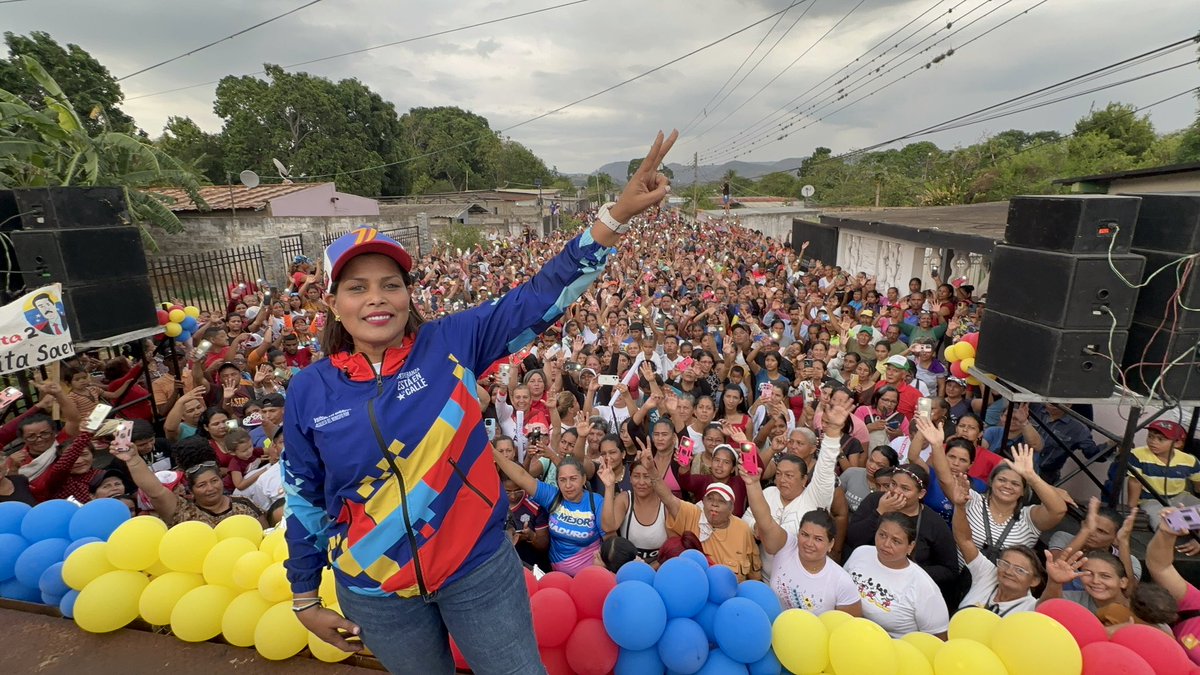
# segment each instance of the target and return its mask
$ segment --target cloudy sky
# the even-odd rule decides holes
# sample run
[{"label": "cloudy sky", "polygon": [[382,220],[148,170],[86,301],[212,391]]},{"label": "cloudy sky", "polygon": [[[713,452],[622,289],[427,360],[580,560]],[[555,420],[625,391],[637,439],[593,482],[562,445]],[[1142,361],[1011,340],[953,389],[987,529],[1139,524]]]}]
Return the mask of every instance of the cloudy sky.
[{"label": "cloudy sky", "polygon": [[[777,45],[730,95],[689,130],[669,159],[689,163],[693,152],[720,161],[732,158],[721,143],[780,115],[777,111],[827,77],[830,83],[909,35],[917,34],[872,63],[885,72],[854,84],[867,67],[845,82],[859,89],[794,125],[783,141],[776,130],[738,159],[761,161],[804,156],[820,144],[840,152],[902,135],[1184,38],[1200,30],[1200,5],[1194,0],[867,0],[847,16],[859,0],[808,0],[743,33],[637,81],[507,133],[565,172],[590,172],[607,162],[641,154],[656,129],[688,126],[762,39],[763,43],[726,92],[778,41]],[[787,7],[794,0],[591,0],[549,12],[304,66],[300,70],[335,79],[356,77],[404,110],[416,106],[457,105],[487,117],[493,128],[504,129],[654,68]],[[259,70],[264,62],[287,65],[560,4],[568,0],[325,0],[283,19],[122,83],[127,99],[124,109],[151,135],[158,135],[169,115],[189,115],[207,130],[219,130],[222,121],[212,113],[213,83],[159,96],[154,93]],[[0,4],[0,29],[13,32],[46,31],[61,43],[78,43],[120,77],[304,4],[307,0],[208,0],[201,2],[130,0],[102,3],[61,0],[29,0]],[[946,147],[1009,128],[1068,130],[1090,108],[1115,99],[1143,106],[1200,84],[1200,70],[1193,65],[1115,88],[986,123],[924,137]],[[1186,95],[1147,111],[1160,131],[1179,129],[1196,118],[1197,99]],[[1195,59],[1196,49],[1188,48],[1089,85],[1117,81]],[[846,71],[841,69],[924,11],[924,16]],[[835,109],[919,67],[920,71],[837,113]],[[921,65],[952,47],[956,53],[926,70]],[[1016,19],[968,45],[971,39],[1015,15]],[[932,44],[929,51],[900,66],[899,62]]]}]

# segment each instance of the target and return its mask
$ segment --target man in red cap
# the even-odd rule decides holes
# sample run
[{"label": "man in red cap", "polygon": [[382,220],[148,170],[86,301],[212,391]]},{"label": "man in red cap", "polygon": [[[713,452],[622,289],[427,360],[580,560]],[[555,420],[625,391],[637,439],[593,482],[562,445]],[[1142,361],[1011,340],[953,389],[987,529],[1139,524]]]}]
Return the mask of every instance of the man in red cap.
[{"label": "man in red cap", "polygon": [[[1156,420],[1147,426],[1147,445],[1132,449],[1129,460],[1129,471],[1139,474],[1154,491],[1166,499],[1171,506],[1200,504],[1195,492],[1200,479],[1200,463],[1194,455],[1181,451],[1187,436],[1185,428],[1178,423],[1165,420]],[[1141,483],[1132,474],[1127,480],[1127,495],[1129,504],[1137,504],[1148,516],[1153,530],[1158,527],[1162,503],[1152,497],[1142,498],[1144,489]]]}]

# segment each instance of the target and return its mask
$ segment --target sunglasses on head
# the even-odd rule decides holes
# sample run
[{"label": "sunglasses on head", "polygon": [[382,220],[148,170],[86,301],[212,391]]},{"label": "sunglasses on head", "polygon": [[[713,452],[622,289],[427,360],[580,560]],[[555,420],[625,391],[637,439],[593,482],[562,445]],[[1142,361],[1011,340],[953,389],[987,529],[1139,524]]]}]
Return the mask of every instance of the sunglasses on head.
[{"label": "sunglasses on head", "polygon": [[196,474],[205,470],[218,470],[219,466],[217,462],[210,461],[206,461],[185,469],[185,475],[191,476]]}]

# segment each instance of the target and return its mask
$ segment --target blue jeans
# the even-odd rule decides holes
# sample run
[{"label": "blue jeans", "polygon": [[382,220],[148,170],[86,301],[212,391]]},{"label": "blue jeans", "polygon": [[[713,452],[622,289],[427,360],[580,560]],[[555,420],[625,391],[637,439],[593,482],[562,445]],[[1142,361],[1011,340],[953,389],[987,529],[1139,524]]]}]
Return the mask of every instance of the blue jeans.
[{"label": "blue jeans", "polygon": [[360,626],[363,642],[392,674],[410,673],[424,675],[452,674],[455,669],[449,646],[448,633],[452,636],[476,675],[545,674],[532,628],[532,616],[521,564],[513,546],[501,545],[497,553],[480,567],[454,583],[424,597],[402,598],[396,595],[379,597],[357,594],[338,584],[337,594],[341,608],[347,618]]}]

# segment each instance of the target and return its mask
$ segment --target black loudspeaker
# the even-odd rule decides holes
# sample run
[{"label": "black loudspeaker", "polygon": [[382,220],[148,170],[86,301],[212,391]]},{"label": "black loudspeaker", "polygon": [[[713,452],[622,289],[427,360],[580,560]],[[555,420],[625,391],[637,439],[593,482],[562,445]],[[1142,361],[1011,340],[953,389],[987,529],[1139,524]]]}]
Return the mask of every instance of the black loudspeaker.
[{"label": "black loudspeaker", "polygon": [[148,276],[123,278],[99,283],[63,286],[63,300],[73,340],[78,342],[104,339],[152,327],[157,325],[153,294]]},{"label": "black loudspeaker", "polygon": [[13,193],[23,229],[45,230],[50,229],[103,228],[129,225],[123,189],[113,187],[48,187],[49,188],[15,189]]},{"label": "black loudspeaker", "polygon": [[[988,309],[1061,328],[1078,329],[1110,329],[1113,319],[1101,309],[1107,307],[1116,318],[1119,327],[1128,327],[1139,290],[1130,285],[1141,281],[1145,260],[1141,255],[1113,254],[1111,267],[1108,255],[1059,253],[997,244],[993,252],[988,297]],[[1113,265],[1129,283],[1125,283],[1112,270]]]},{"label": "black loudspeaker", "polygon": [[1200,192],[1132,195],[1142,198],[1142,202],[1133,239],[1133,248],[1187,253],[1200,252]]},{"label": "black loudspeaker", "polygon": [[[1169,329],[1158,330],[1158,324],[1148,324],[1136,321],[1130,326],[1127,344],[1122,366],[1129,387],[1141,393],[1153,393],[1167,399],[1200,400],[1200,357],[1194,349],[1200,344],[1200,330],[1180,331],[1172,333]],[[1167,375],[1158,380],[1165,367]]]},{"label": "black loudspeaker", "polygon": [[139,234],[136,228],[125,226],[102,228],[50,230],[19,230],[10,233],[27,286],[31,287],[47,282],[60,282],[66,285],[104,281],[120,277],[147,277],[148,269]]},{"label": "black loudspeaker", "polygon": [[1105,252],[1128,253],[1135,233],[1140,201],[1138,197],[1099,195],[1072,195],[1068,196],[1018,196],[1010,200],[1005,239],[1008,244],[1055,251],[1079,253],[1098,253]]},{"label": "black loudspeaker", "polygon": [[975,365],[979,369],[1043,396],[1070,399],[1101,398],[1111,396],[1115,389],[1114,380],[1117,376],[1114,365],[1106,355],[1114,354],[1118,360],[1124,351],[1128,335],[1126,330],[1073,330],[1054,328],[995,311],[989,304],[980,336]]},{"label": "black loudspeaker", "polygon": [[[1140,290],[1134,310],[1134,320],[1157,326],[1166,319],[1166,327],[1181,330],[1200,329],[1200,312],[1187,310],[1182,307],[1168,308],[1179,285],[1177,274],[1182,271],[1184,263],[1155,274],[1159,270],[1180,260],[1186,254],[1157,250],[1135,249],[1135,252],[1146,259],[1145,274],[1149,280]],[[1200,264],[1196,264],[1192,269],[1180,292],[1179,300],[1187,308],[1200,308]]]}]

